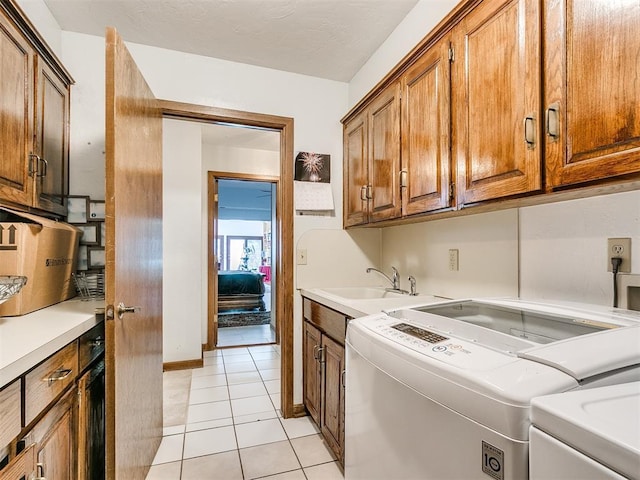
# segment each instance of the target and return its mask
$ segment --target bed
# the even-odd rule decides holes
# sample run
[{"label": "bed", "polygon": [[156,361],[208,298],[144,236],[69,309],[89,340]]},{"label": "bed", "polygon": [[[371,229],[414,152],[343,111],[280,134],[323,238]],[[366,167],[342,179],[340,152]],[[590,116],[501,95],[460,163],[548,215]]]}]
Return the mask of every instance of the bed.
[{"label": "bed", "polygon": [[265,311],[265,304],[263,298],[265,292],[264,281],[264,275],[261,273],[246,271],[218,271],[218,311],[239,310],[252,310],[257,309],[261,311]]}]

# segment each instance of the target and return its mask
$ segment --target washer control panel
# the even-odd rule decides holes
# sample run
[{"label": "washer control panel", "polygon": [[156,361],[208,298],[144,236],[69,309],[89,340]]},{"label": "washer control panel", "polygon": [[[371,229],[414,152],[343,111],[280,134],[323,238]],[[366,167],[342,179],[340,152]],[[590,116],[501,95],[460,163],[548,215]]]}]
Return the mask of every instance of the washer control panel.
[{"label": "washer control panel", "polygon": [[399,331],[422,340],[432,344],[447,340],[450,338],[435,333],[428,330],[404,323],[400,323],[390,327]]}]

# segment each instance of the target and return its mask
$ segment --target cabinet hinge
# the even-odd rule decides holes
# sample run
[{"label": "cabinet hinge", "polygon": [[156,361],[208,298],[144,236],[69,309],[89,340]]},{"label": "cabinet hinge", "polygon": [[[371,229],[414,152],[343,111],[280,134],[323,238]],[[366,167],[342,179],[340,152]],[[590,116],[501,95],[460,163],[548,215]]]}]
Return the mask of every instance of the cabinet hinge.
[{"label": "cabinet hinge", "polygon": [[453,47],[450,46],[448,52],[448,58],[450,62],[453,62],[455,59],[454,51]]},{"label": "cabinet hinge", "polygon": [[218,194],[216,194],[218,193],[214,194],[214,202],[216,202],[216,204],[219,200],[218,199]]}]

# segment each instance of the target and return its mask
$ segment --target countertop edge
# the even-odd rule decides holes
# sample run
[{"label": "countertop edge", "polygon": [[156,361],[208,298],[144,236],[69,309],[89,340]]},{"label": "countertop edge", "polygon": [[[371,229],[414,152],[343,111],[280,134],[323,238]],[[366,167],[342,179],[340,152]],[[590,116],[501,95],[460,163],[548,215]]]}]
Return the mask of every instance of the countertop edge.
[{"label": "countertop edge", "polygon": [[[6,358],[0,357],[0,390],[11,383],[19,377],[102,321],[102,319],[96,316],[95,309],[104,306],[104,302],[93,301],[82,302],[76,298],[23,316],[15,317],[3,317],[0,326],[0,335],[15,336],[16,331],[31,331],[32,336],[35,329],[40,335],[23,354],[13,354],[5,365]],[[65,316],[64,326],[53,323],[48,331],[37,331],[46,317],[51,317],[51,321],[55,322],[57,317]],[[11,338],[5,338],[4,341],[11,341]]]}]

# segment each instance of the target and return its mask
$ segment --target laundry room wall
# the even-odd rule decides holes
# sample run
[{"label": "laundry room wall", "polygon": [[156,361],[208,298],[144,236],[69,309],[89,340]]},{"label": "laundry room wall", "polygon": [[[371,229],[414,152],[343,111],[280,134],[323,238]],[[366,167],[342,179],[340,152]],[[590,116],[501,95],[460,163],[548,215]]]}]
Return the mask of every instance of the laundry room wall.
[{"label": "laundry room wall", "polygon": [[520,292],[522,297],[593,303],[601,305],[613,305],[613,286],[612,273],[606,271],[609,263],[607,238],[632,238],[632,273],[640,274],[640,191],[627,192],[524,208],[520,209]]}]

